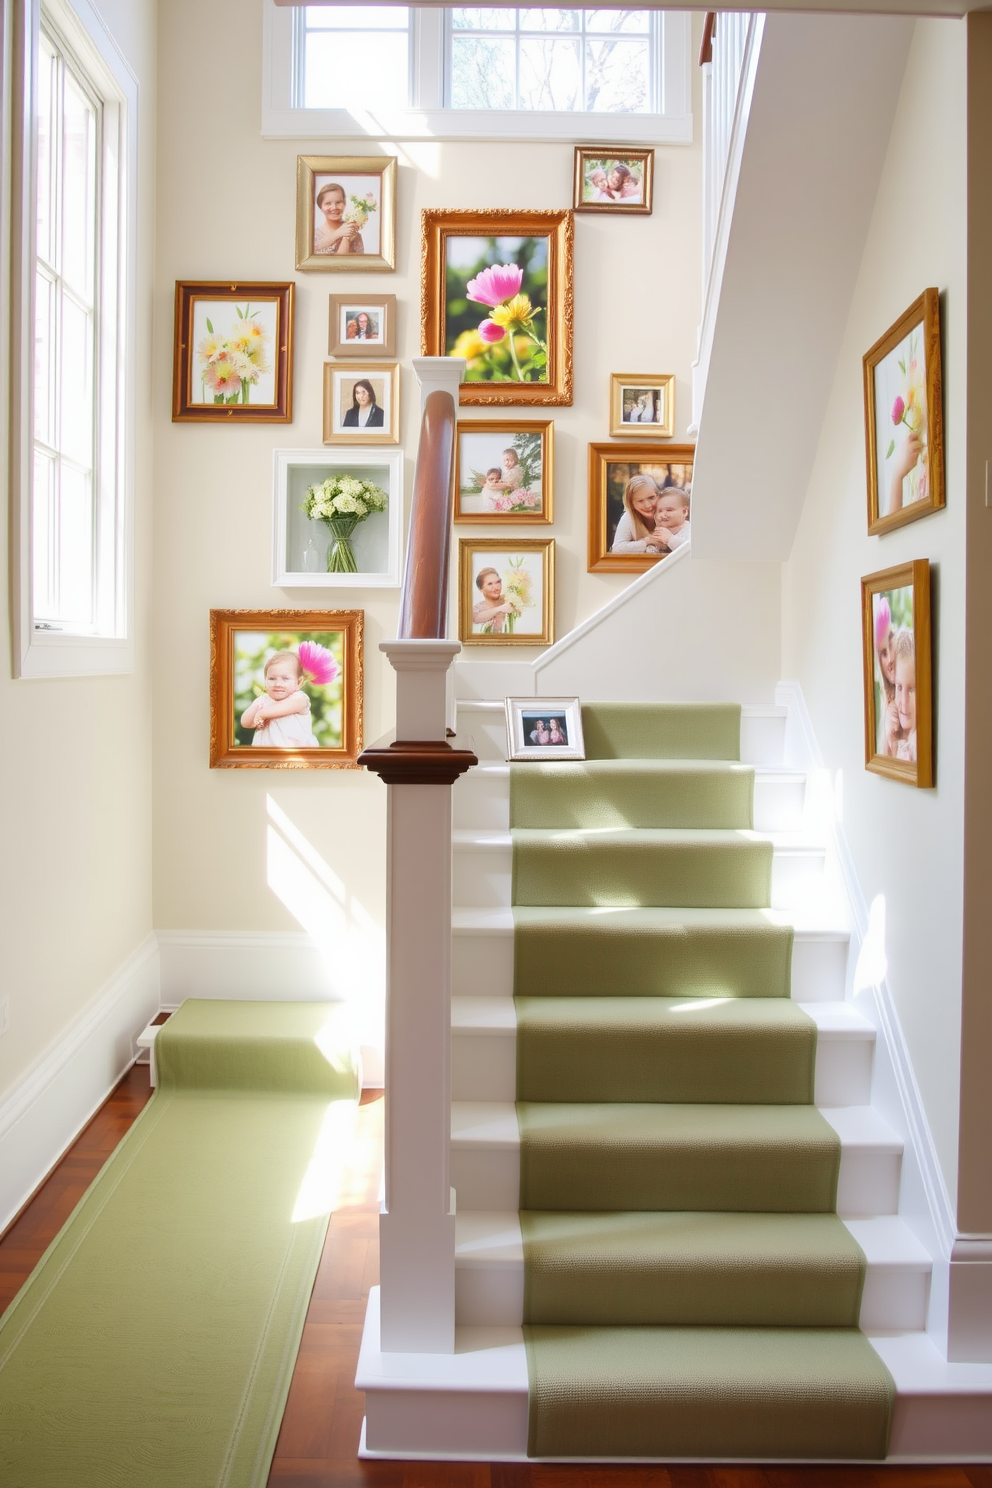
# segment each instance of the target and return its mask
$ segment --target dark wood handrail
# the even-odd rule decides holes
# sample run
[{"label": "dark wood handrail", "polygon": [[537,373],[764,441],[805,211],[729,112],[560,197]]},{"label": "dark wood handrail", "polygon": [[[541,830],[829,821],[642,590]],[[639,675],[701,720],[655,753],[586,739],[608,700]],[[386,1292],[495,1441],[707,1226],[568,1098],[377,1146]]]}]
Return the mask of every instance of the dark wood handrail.
[{"label": "dark wood handrail", "polygon": [[700,67],[712,62],[713,42],[716,26],[716,13],[709,12],[705,15],[698,63]]},{"label": "dark wood handrail", "polygon": [[446,634],[448,577],[453,495],[455,403],[451,393],[439,389],[430,393],[425,401],[411,507],[410,530],[398,628],[398,639],[443,639]]}]

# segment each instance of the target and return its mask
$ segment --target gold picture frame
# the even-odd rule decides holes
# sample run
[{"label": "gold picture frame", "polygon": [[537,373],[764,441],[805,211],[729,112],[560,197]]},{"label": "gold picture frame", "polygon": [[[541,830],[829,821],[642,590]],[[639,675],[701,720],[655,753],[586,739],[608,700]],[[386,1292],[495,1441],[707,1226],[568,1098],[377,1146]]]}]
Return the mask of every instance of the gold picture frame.
[{"label": "gold picture frame", "polygon": [[574,157],[573,206],[576,212],[650,215],[653,208],[653,180],[654,148],[615,146],[576,146]]},{"label": "gold picture frame", "polygon": [[917,787],[928,788],[934,785],[931,637],[930,561],[919,559],[866,576],[861,580],[862,606],[865,743],[865,765],[867,770]]},{"label": "gold picture frame", "polygon": [[[513,524],[550,524],[553,519],[553,420],[459,419],[456,426],[454,522],[502,525]],[[500,485],[490,495],[476,477],[497,468],[501,477]],[[513,480],[518,473],[523,473],[523,480]],[[516,462],[515,470],[510,467],[511,456]]]},{"label": "gold picture frame", "polygon": [[[588,571],[641,573],[688,541],[688,519],[695,445],[658,445],[613,443],[589,445]],[[642,495],[656,506],[659,496],[667,490],[685,491],[686,500],[681,509],[686,512],[682,527],[656,539],[647,536],[651,529],[646,517],[636,517]],[[631,534],[629,547],[620,525],[626,510]],[[633,514],[626,506],[625,493],[636,506]],[[641,522],[637,531],[633,530],[634,521]],[[620,549],[614,545],[624,539]]]},{"label": "gold picture frame", "polygon": [[[554,642],[555,539],[551,538],[523,539],[505,538],[459,539],[459,638],[464,645],[545,647]],[[515,614],[501,607],[513,604],[515,597],[523,602]],[[486,575],[497,576],[486,588]],[[540,619],[530,615],[535,610]]]},{"label": "gold picture frame", "polygon": [[[302,155],[297,157],[296,269],[305,272],[347,272],[394,271],[397,161],[395,157]],[[321,224],[318,197],[324,195],[327,202],[326,220]],[[348,236],[341,233],[351,220],[355,230]],[[340,202],[340,209],[331,220],[331,208]]]},{"label": "gold picture frame", "polygon": [[[175,295],[172,421],[231,423],[279,423],[292,421],[294,286],[293,282],[176,281]],[[240,376],[246,366],[250,375]]]},{"label": "gold picture frame", "polygon": [[390,358],[395,355],[396,327],[396,296],[392,294],[352,294],[329,294],[328,355],[338,358],[368,358],[371,354]]},{"label": "gold picture frame", "polygon": [[869,534],[880,535],[945,507],[939,302],[939,291],[929,287],[869,350],[863,360]]},{"label": "gold picture frame", "polygon": [[[520,211],[505,209],[454,211],[426,208],[422,213],[421,352],[425,356],[466,355],[467,365],[459,396],[461,405],[495,405],[562,406],[573,402],[573,215],[571,209]],[[495,310],[508,316],[515,301],[522,315],[501,325],[492,317]],[[475,283],[477,296],[466,293]]]},{"label": "gold picture frame", "polygon": [[[346,362],[324,362],[323,403],[323,432],[322,441],[325,445],[378,444],[399,444],[400,386],[400,364],[396,362]],[[372,389],[373,409],[370,422],[363,425],[357,423],[362,411],[358,405],[359,387]]]},{"label": "gold picture frame", "polygon": [[[210,611],[210,768],[356,768],[363,741],[363,610],[238,609]],[[285,711],[280,718],[254,722],[252,712],[268,697],[280,703],[296,692],[306,697],[306,709]],[[283,658],[284,677],[271,682],[272,667]],[[304,742],[308,733],[316,743]]]},{"label": "gold picture frame", "polygon": [[671,438],[674,433],[675,407],[675,374],[619,374],[613,373],[610,382],[610,435],[628,438]]}]

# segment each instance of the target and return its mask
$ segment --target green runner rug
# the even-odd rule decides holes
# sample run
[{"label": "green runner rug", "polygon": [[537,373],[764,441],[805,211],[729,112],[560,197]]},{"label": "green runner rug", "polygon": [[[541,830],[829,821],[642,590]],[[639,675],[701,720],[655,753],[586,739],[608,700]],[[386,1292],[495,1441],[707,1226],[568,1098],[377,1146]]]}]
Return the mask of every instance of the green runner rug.
[{"label": "green runner rug", "polygon": [[0,1482],[7,1488],[246,1488],[266,1483],[359,1087],[340,1008],[327,1004],[272,1004],[187,1001],[159,1033],[157,1091],[0,1321]]}]

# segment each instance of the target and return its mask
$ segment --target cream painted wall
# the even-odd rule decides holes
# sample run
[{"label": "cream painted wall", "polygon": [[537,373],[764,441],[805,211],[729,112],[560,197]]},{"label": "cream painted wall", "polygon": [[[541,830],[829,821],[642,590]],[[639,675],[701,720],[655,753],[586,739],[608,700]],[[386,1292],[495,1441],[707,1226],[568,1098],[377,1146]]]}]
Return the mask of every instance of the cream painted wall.
[{"label": "cream painted wall", "polygon": [[[409,359],[419,353],[420,208],[559,207],[571,205],[571,145],[431,144],[399,147],[398,263],[395,274],[294,274],[295,165],[297,153],[356,154],[360,146],[330,140],[264,141],[260,138],[261,0],[168,0],[159,15],[160,106],[154,399],[156,408],[155,921],[160,928],[289,930],[305,926],[306,902],[320,903],[321,884],[348,900],[345,923],[384,925],[385,792],[378,780],[356,772],[208,770],[208,612],[211,607],[343,606],[364,608],[366,619],[366,741],[373,740],[393,724],[393,684],[377,643],[395,634],[398,591],[275,590],[270,583],[271,464],[273,447],[319,447],[328,294],[348,288],[385,290],[397,294],[403,406],[402,433],[410,489],[419,420],[419,398]],[[555,420],[556,524],[545,532],[557,541],[559,637],[622,588],[624,577],[586,573],[586,444],[607,438],[610,371],[674,371],[677,376],[677,435],[685,437],[700,296],[700,153],[698,145],[657,150],[654,214],[639,220],[581,216],[575,221],[575,404],[552,411]],[[174,280],[230,277],[297,281],[294,422],[280,427],[212,428],[170,423]],[[292,875],[286,849],[269,833],[269,797],[300,834]],[[529,660],[536,653],[503,647],[494,657]],[[485,528],[462,529],[461,535],[488,535]]]},{"label": "cream painted wall", "polygon": [[[154,209],[156,45],[156,0],[96,0],[99,11],[139,84],[139,266],[135,309],[138,353],[135,485],[135,601],[136,671],[128,676],[66,680],[11,680],[9,665],[0,674],[0,712],[5,718],[0,803],[6,849],[0,861],[4,954],[3,994],[9,997],[10,1027],[0,1042],[0,1097],[32,1066],[91,1002],[151,929],[151,733],[149,644],[152,433],[150,373]],[[7,537],[4,523],[0,618],[4,655],[10,655]]]},{"label": "cream painted wall", "polygon": [[[783,670],[801,682],[825,761],[836,776],[838,810],[867,902],[884,899],[889,981],[951,1198],[956,1184],[961,1000],[964,684],[966,254],[966,78],[965,23],[956,21],[918,20],[832,391],[824,409],[820,444],[796,540],[783,577]],[[947,495],[947,509],[881,538],[867,537],[861,356],[925,287],[941,289]],[[936,789],[920,792],[864,771],[860,602],[860,576],[918,557],[930,558],[933,575]]]}]

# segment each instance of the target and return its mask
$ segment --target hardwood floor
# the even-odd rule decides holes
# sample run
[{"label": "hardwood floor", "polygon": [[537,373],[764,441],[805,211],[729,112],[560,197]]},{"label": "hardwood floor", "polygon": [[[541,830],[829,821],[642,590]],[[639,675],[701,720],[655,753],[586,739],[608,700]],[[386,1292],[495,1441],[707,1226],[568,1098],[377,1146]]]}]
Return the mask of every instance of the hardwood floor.
[{"label": "hardwood floor", "polygon": [[[358,1138],[347,1169],[340,1204],[332,1217],[314,1288],[287,1406],[268,1482],[270,1488],[518,1488],[992,1488],[992,1467],[682,1467],[583,1467],[516,1464],[360,1462],[356,1455],[365,1403],[353,1383],[368,1290],[377,1281],[377,1230],[383,1101],[368,1091],[359,1113]],[[93,1178],[150,1097],[147,1067],[135,1067],[129,1072],[0,1241],[0,1312],[6,1307]]]}]

